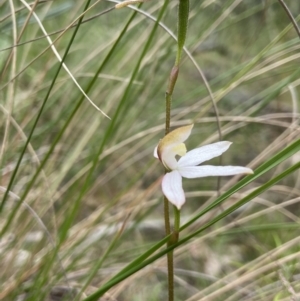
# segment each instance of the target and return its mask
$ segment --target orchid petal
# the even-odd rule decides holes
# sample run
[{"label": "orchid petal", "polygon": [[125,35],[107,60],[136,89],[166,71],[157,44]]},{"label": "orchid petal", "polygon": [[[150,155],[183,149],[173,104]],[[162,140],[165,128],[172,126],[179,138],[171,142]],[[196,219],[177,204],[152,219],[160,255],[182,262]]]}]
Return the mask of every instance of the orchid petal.
[{"label": "orchid petal", "polygon": [[182,143],[190,136],[192,128],[193,128],[193,124],[191,125],[190,125],[178,128],[170,132],[159,142],[158,149],[158,154],[159,154],[166,148],[171,148],[177,145]]},{"label": "orchid petal", "polygon": [[177,161],[175,157],[175,154],[169,153],[168,156],[164,156],[162,161],[163,165],[167,168],[166,169],[170,171],[173,170],[177,169]]},{"label": "orchid petal", "polygon": [[[186,153],[186,149],[182,147],[184,141],[190,136],[193,126],[194,125],[188,125],[179,128],[173,131],[168,134],[162,139],[160,141],[158,145],[157,152],[159,158],[161,162],[167,162],[169,157],[174,157],[175,159],[175,155],[179,155],[183,153],[185,154]],[[173,168],[169,166],[167,166],[171,169]]]},{"label": "orchid petal", "polygon": [[179,171],[182,177],[189,178],[196,178],[212,176],[230,176],[240,174],[251,174],[254,172],[249,168],[238,166],[213,166],[207,165],[205,166],[188,166],[180,167]]},{"label": "orchid petal", "polygon": [[222,141],[220,142],[219,142],[203,146],[192,150],[188,152],[182,157],[179,159],[178,164],[179,168],[187,166],[195,166],[200,164],[215,157],[219,156],[226,151],[230,147],[231,143],[232,142],[226,141]]},{"label": "orchid petal", "polygon": [[185,196],[184,191],[182,187],[182,178],[180,174],[177,170],[175,170],[171,172],[166,174],[165,175],[162,181],[162,189],[164,194],[168,200],[170,202],[174,205],[180,210],[182,205],[185,203]]},{"label": "orchid petal", "polygon": [[160,160],[168,170],[173,170],[177,168],[177,161],[175,157],[177,155],[181,155],[181,156],[186,154],[186,148],[183,143],[189,136],[191,132],[193,125],[181,127],[167,134],[164,138],[160,140],[157,150],[157,154]]},{"label": "orchid petal", "polygon": [[163,153],[162,162],[167,169],[169,170],[173,170],[177,169],[178,163],[176,157],[175,157],[176,155],[183,156],[186,154],[186,147],[184,143],[181,143],[177,145],[172,147],[172,149],[165,150]]},{"label": "orchid petal", "polygon": [[157,151],[158,147],[157,145],[154,150],[153,156],[158,159],[159,159]]},{"label": "orchid petal", "polygon": [[186,153],[187,152],[186,147],[184,143],[181,143],[177,145],[173,147],[172,147],[171,151],[175,154],[180,156],[184,156]]}]

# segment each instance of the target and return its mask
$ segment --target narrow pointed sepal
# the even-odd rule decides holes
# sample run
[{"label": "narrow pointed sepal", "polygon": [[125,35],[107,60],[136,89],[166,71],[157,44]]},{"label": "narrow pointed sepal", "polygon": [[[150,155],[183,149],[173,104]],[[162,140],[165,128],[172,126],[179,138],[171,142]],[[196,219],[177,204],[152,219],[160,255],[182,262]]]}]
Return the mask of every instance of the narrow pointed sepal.
[{"label": "narrow pointed sepal", "polygon": [[215,166],[206,165],[202,166],[187,166],[181,167],[179,173],[180,171],[181,176],[187,178],[197,178],[213,176],[230,176],[240,174],[253,174],[253,171],[249,168],[238,166]]},{"label": "narrow pointed sepal", "polygon": [[195,166],[200,164],[213,158],[217,157],[221,155],[226,151],[227,151],[230,146],[232,143],[228,141],[222,141],[220,142],[219,142],[203,146],[192,150],[188,152],[182,157],[178,160],[178,164],[179,168],[183,167],[184,166]]}]

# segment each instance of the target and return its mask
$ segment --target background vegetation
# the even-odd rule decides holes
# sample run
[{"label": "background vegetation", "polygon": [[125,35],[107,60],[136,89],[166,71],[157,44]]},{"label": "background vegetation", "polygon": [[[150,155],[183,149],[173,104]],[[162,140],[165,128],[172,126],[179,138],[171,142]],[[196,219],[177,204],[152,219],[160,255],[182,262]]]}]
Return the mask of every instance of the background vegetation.
[{"label": "background vegetation", "polygon": [[[58,0],[29,3],[37,15],[31,15],[25,1],[0,1],[0,87],[1,179],[0,192],[3,197],[0,219],[0,300],[63,300],[84,299],[95,292],[124,267],[164,238],[162,195],[160,185],[163,168],[153,157],[153,150],[164,133],[165,104],[164,95],[170,70],[173,65],[176,52],[176,1],[170,1],[159,26],[155,29],[154,25],[164,1],[152,0],[138,6],[112,10],[116,1],[92,1],[82,21],[81,16],[87,1]],[[182,209],[182,224],[196,216],[181,233],[181,237],[190,237],[174,251],[175,261],[176,300],[227,300],[296,300],[300,295],[299,203],[300,199],[299,172],[299,128],[300,40],[286,13],[278,1],[207,0],[203,1],[191,0],[189,32],[178,81],[173,98],[172,127],[195,123],[192,135],[187,144],[188,149],[223,139],[234,143],[222,159],[222,164],[248,166],[258,171],[257,176],[245,178],[245,182],[238,182],[242,177],[222,178],[207,178],[183,181],[188,203]],[[166,259],[163,253],[148,265],[109,289],[99,300],[167,300]],[[41,24],[54,42],[55,48],[62,58],[70,46],[64,64],[89,98],[112,119],[107,118],[89,102],[60,63],[41,28]],[[286,1],[295,18],[300,15],[300,2]],[[217,203],[216,198],[234,186],[238,189]],[[219,160],[212,160],[212,164],[220,165]]]}]

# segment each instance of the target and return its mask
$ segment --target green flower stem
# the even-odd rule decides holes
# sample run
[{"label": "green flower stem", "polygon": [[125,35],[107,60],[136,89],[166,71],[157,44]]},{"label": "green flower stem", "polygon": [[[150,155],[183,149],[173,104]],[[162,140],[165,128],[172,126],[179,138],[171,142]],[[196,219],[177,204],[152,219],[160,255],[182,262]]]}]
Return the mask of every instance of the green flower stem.
[{"label": "green flower stem", "polygon": [[[171,250],[171,251],[167,253],[168,273],[168,283],[169,301],[175,300],[174,299],[174,258],[173,253],[174,255],[174,250]],[[170,226],[169,217],[168,220],[168,225],[169,231],[168,233],[166,232],[167,235],[171,234],[171,237],[170,238],[167,243],[167,247],[169,247],[177,243],[179,238],[180,218],[180,210],[178,210],[174,205],[174,228],[172,232],[172,233],[170,231]],[[168,208],[169,211],[169,207],[167,198],[165,196],[165,205],[167,202]]]},{"label": "green flower stem", "polygon": [[189,0],[179,0],[178,11],[178,27],[177,52],[176,57],[175,64],[171,71],[169,78],[169,82],[168,87],[166,93],[166,124],[165,128],[166,130],[166,134],[168,134],[170,130],[170,114],[171,110],[172,96],[176,82],[178,77],[180,60],[181,60],[182,53],[186,38],[188,26],[189,12]]},{"label": "green flower stem", "polygon": [[165,196],[164,198],[164,209],[165,225],[165,230],[166,236],[170,235],[171,234],[171,230],[169,216],[169,202],[167,198]]},{"label": "green flower stem", "polygon": [[[174,267],[173,250],[172,250],[167,253],[167,261],[168,267],[167,265],[168,275],[168,299],[169,301],[173,301],[174,299]],[[168,241],[167,247],[170,247],[171,245]]]},{"label": "green flower stem", "polygon": [[173,244],[178,242],[179,237],[180,221],[180,210],[178,210],[176,206],[172,206],[174,207],[174,228],[172,238],[172,242]]},{"label": "green flower stem", "polygon": [[[167,261],[168,279],[168,283],[169,301],[175,300],[174,299],[174,275],[173,256],[173,250],[167,253]],[[164,196],[164,211],[165,231],[167,237],[171,234],[170,219],[169,208],[169,203],[168,199]],[[171,240],[167,240],[167,246],[168,248],[171,244]]]},{"label": "green flower stem", "polygon": [[[172,97],[175,85],[176,84],[179,72],[179,66],[186,38],[188,25],[189,11],[189,0],[179,0],[178,11],[178,36],[177,51],[175,63],[170,73],[168,87],[165,95],[166,109],[166,113],[165,134],[167,135],[170,131],[171,111]],[[174,301],[174,268],[173,249],[171,251],[167,253],[168,273],[168,283],[169,301]],[[167,244],[168,248],[169,247],[178,241],[179,236],[180,218],[180,211],[174,206],[174,229],[172,233],[171,237]],[[164,208],[165,230],[167,236],[171,234],[170,224],[169,205],[168,199],[165,196],[164,201]]]},{"label": "green flower stem", "polygon": [[177,66],[174,66],[171,71],[169,78],[169,80],[168,87],[165,95],[166,105],[166,117],[165,130],[165,134],[168,134],[170,131],[171,108],[172,102],[172,96],[176,82],[178,77],[179,69]]}]

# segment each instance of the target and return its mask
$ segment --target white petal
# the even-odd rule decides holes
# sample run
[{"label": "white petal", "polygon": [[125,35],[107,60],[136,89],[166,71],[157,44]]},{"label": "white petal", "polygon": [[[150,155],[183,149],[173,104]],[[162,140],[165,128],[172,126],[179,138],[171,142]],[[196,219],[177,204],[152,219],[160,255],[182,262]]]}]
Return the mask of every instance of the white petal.
[{"label": "white petal", "polygon": [[159,158],[158,155],[157,151],[158,147],[157,145],[154,150],[153,156],[158,159]]},{"label": "white petal", "polygon": [[167,153],[169,154],[162,157],[162,162],[165,167],[169,170],[173,170],[177,169],[178,163],[175,157],[175,154],[169,153]]},{"label": "white petal", "polygon": [[190,166],[195,166],[200,164],[203,162],[219,156],[227,150],[231,144],[231,142],[227,141],[223,141],[219,142],[203,146],[192,150],[188,152],[182,157],[179,159],[178,164],[179,167]]},{"label": "white petal", "polygon": [[172,147],[172,148],[169,147],[164,149],[162,153],[162,161],[165,167],[170,170],[174,170],[177,169],[178,163],[176,157],[176,155],[182,156],[186,154],[186,147],[184,143],[181,143],[177,145]]},{"label": "white petal", "polygon": [[192,125],[184,126],[185,127],[180,127],[170,132],[159,142],[158,149],[158,153],[159,153],[165,149],[167,147],[173,147],[177,145],[182,143],[190,136],[192,128],[193,128],[193,123]]},{"label": "white petal", "polygon": [[[170,157],[174,157],[175,159],[175,155],[182,153],[182,150],[186,151],[183,143],[189,136],[193,127],[193,123],[192,125],[181,127],[174,130],[169,133],[162,139],[160,141],[158,145],[157,154],[161,161],[167,163]],[[171,170],[172,168],[173,170],[173,165],[172,167],[167,164]],[[174,161],[173,159],[170,160]]]},{"label": "white petal", "polygon": [[196,178],[212,176],[228,176],[240,174],[251,174],[254,172],[249,168],[237,166],[211,166],[207,165],[205,166],[192,166],[180,167],[179,171],[182,177],[189,178]]},{"label": "white petal", "polygon": [[162,181],[162,189],[164,194],[168,200],[180,210],[182,205],[185,203],[185,195],[182,186],[182,178],[180,174],[177,170],[176,170],[166,174],[165,175]]}]

